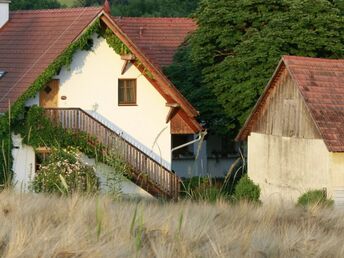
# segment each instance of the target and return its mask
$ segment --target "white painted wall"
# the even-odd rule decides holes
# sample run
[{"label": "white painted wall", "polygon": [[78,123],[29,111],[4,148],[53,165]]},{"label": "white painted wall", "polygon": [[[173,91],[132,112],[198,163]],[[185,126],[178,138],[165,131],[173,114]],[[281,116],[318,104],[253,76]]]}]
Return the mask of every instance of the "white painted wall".
[{"label": "white painted wall", "polygon": [[12,169],[14,172],[12,181],[14,185],[16,191],[20,192],[24,192],[28,191],[29,185],[34,176],[35,170],[35,152],[33,148],[22,143],[22,138],[18,135],[12,135],[12,139],[14,148],[12,149],[13,165]]},{"label": "white painted wall", "polygon": [[[59,107],[79,107],[89,112],[99,120],[117,131],[122,133],[125,138],[158,161],[163,163],[167,168],[171,168],[171,143],[170,124],[165,123],[169,108],[165,106],[166,101],[140,72],[136,67],[130,66],[127,70],[124,75],[121,75],[121,69],[124,62],[106,42],[103,38],[98,38],[94,35],[94,45],[92,51],[79,51],[74,55],[72,63],[69,68],[64,68],[56,78],[60,80],[59,103]],[[118,78],[137,78],[137,106],[118,106]],[[61,96],[66,96],[67,100],[61,100]],[[161,133],[155,144],[154,143],[159,133]]]},{"label": "white painted wall", "polygon": [[6,0],[0,0],[0,28],[4,26],[7,22],[9,19],[9,7],[10,1]]},{"label": "white painted wall", "polygon": [[[153,196],[143,189],[132,182],[128,179],[124,177],[120,184],[121,193],[122,193],[124,197],[137,198],[142,198],[155,199]],[[111,167],[105,164],[97,162],[95,162],[95,159],[91,159],[86,156],[87,155],[82,155],[82,160],[86,163],[95,167],[96,169],[96,173],[98,177],[99,178],[101,191],[105,193],[107,192],[106,175],[110,173],[116,173],[116,171]]]},{"label": "white painted wall", "polygon": [[329,173],[330,160],[328,151],[323,141],[319,139],[306,139],[274,136],[256,133],[252,133],[248,138],[248,174],[251,179],[261,187],[261,201],[267,201],[276,200],[291,201],[295,202],[300,195],[310,190],[327,188],[328,192],[331,192]]}]

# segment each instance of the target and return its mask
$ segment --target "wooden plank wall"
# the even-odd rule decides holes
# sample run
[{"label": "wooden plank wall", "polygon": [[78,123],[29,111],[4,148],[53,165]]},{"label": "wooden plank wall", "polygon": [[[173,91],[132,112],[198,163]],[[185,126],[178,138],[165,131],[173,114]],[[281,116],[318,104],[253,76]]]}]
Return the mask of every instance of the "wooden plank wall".
[{"label": "wooden plank wall", "polygon": [[321,137],[310,115],[299,91],[297,87],[287,71],[286,69],[276,83],[270,95],[266,101],[265,106],[255,124],[252,131],[269,135],[292,137],[311,139],[320,139]]},{"label": "wooden plank wall", "polygon": [[193,134],[195,133],[193,129],[188,125],[182,117],[180,113],[182,111],[179,111],[179,112],[175,114],[171,120],[171,134]]}]

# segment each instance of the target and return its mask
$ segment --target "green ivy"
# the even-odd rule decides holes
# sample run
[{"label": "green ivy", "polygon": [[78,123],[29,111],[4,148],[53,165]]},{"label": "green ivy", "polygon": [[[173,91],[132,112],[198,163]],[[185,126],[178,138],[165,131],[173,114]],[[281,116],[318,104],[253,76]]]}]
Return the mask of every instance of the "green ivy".
[{"label": "green ivy", "polygon": [[[108,28],[106,28],[101,34],[106,40],[109,46],[114,49],[115,52],[119,55],[121,55],[132,54],[132,53],[128,47]],[[154,78],[151,72],[144,66],[140,60],[136,60],[135,63],[138,69],[142,70],[144,72],[142,72],[147,78],[154,79]]]},{"label": "green ivy", "polygon": [[[90,156],[103,156],[102,146],[93,146],[89,144],[90,137],[86,134],[80,132],[77,134],[52,125],[47,119],[39,118],[43,115],[42,111],[34,108],[25,116],[25,102],[34,96],[64,67],[70,65],[73,59],[73,55],[79,50],[90,50],[93,45],[92,35],[96,33],[105,38],[109,46],[119,55],[132,54],[129,49],[109,28],[103,29],[98,18],[88,29],[59,56],[55,60],[14,103],[10,106],[8,111],[0,117],[0,185],[6,181],[10,181],[11,170],[13,161],[11,153],[12,145],[11,132],[21,133],[25,143],[34,147],[45,146],[56,146],[57,144],[61,147],[74,146],[78,147],[81,151]],[[142,69],[144,74],[149,78],[153,79],[153,75],[148,70],[139,60],[136,60],[136,66]],[[102,157],[108,163],[121,164],[120,169],[124,168],[123,162],[112,162],[110,157]]]},{"label": "green ivy", "polygon": [[90,42],[94,33],[100,34],[101,28],[100,20],[98,18],[82,35],[65,50],[62,54],[58,56],[54,62],[48,66],[48,67],[20,97],[11,105],[6,113],[0,117],[0,137],[1,141],[0,170],[0,184],[4,183],[6,179],[10,178],[12,164],[13,162],[11,154],[12,145],[11,134],[12,130],[18,123],[25,110],[25,104],[28,99],[32,98],[52,79],[54,75],[58,74],[62,67],[70,65],[76,51],[89,48]]},{"label": "green ivy", "polygon": [[105,31],[103,31],[101,35],[105,38],[109,46],[114,49],[114,50],[118,55],[122,55],[131,54],[131,52],[129,49],[109,28],[106,28]]},{"label": "green ivy", "polygon": [[95,158],[96,160],[104,163],[114,168],[115,171],[129,177],[129,168],[116,151],[110,150],[98,142],[96,138],[91,136],[84,132],[78,131],[66,130],[60,126],[55,124],[44,114],[44,110],[42,107],[32,106],[25,114],[24,118],[17,123],[17,128],[15,128],[15,132],[20,134],[23,139],[23,143],[36,148],[44,146],[52,148],[65,149],[71,147],[77,148],[77,149],[91,158]]}]

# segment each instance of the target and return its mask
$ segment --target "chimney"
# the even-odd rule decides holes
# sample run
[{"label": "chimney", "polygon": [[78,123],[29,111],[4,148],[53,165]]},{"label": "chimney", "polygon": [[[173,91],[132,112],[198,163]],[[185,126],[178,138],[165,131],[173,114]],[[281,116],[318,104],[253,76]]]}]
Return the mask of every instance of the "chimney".
[{"label": "chimney", "polygon": [[104,9],[105,12],[110,15],[111,11],[111,6],[108,0],[105,0],[103,9]]},{"label": "chimney", "polygon": [[9,19],[9,5],[11,1],[9,0],[0,0],[0,28],[1,28],[6,24]]}]

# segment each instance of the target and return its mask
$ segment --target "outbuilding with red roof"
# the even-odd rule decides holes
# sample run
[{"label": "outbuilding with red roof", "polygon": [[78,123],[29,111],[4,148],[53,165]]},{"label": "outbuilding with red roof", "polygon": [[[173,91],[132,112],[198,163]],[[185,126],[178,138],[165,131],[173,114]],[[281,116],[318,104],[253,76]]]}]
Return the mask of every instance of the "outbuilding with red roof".
[{"label": "outbuilding with red roof", "polygon": [[262,200],[295,200],[304,193],[310,190],[322,190],[329,197],[334,198],[337,204],[344,204],[344,60],[334,60],[328,59],[288,56],[284,56],[280,62],[274,74],[236,139],[242,141],[247,140],[248,146],[248,175],[255,182],[260,185],[262,192],[261,196]]}]

